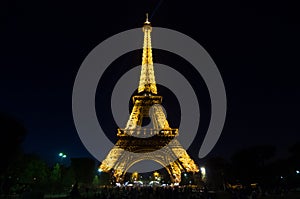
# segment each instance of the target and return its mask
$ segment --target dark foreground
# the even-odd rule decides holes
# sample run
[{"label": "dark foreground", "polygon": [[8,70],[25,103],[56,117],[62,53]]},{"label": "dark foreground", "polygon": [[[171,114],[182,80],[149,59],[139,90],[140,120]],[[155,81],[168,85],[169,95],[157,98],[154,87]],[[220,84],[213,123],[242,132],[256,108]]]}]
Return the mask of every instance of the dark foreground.
[{"label": "dark foreground", "polygon": [[118,187],[114,188],[103,188],[91,191],[87,190],[84,192],[72,192],[64,194],[42,194],[41,192],[37,191],[26,192],[20,195],[2,196],[0,198],[3,199],[42,199],[46,198],[59,199],[140,199],[138,198],[147,199],[260,199],[300,199],[300,192],[293,191],[281,193],[259,193],[254,191],[250,192],[229,190],[227,191],[217,191],[219,192],[207,191],[199,188],[181,187],[158,187],[154,188],[150,187],[138,187],[134,188],[130,187],[121,188]]}]

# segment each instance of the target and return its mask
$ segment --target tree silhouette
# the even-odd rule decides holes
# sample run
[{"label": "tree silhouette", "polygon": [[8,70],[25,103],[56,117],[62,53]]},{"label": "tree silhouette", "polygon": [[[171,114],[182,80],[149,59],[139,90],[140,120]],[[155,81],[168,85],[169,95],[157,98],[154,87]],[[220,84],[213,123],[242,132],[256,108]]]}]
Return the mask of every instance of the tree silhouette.
[{"label": "tree silhouette", "polygon": [[61,167],[57,162],[53,167],[50,177],[50,180],[55,183],[58,183],[61,179]]},{"label": "tree silhouette", "polygon": [[290,157],[292,165],[293,165],[294,169],[298,169],[300,168],[296,168],[300,166],[300,142],[296,142],[296,143],[292,145],[289,149],[289,150],[291,157]]},{"label": "tree silhouette", "polygon": [[0,171],[0,193],[7,192],[9,191],[10,187],[9,183],[10,179],[8,173],[9,169],[16,166],[15,162],[19,157],[22,153],[21,152],[21,145],[26,135],[26,131],[24,127],[21,122],[11,116],[8,115],[3,113],[0,113],[0,132],[2,136],[0,140],[0,144],[1,148],[0,153],[1,158]]},{"label": "tree silhouette", "polygon": [[21,152],[21,144],[25,137],[26,133],[26,131],[24,127],[21,123],[11,116],[0,113],[0,130],[2,137],[2,139],[0,139],[1,149],[0,153],[2,160],[1,164],[0,165],[0,169],[1,173],[5,171],[12,160],[14,160]]},{"label": "tree silhouette", "polygon": [[73,170],[75,175],[76,181],[86,184],[91,184],[95,174],[96,169],[95,166],[95,160],[94,160],[90,158],[71,158],[71,167]]},{"label": "tree silhouette", "polygon": [[255,146],[243,149],[235,153],[232,157],[232,172],[235,178],[240,180],[246,183],[250,183],[256,181],[257,181],[262,178],[266,170],[266,161],[272,158],[275,154],[276,149],[274,146],[268,145],[257,145],[259,146]]},{"label": "tree silhouette", "polygon": [[21,162],[20,163],[22,167],[22,168],[19,174],[20,182],[25,183],[37,183],[42,184],[46,182],[48,177],[48,167],[45,162],[35,155],[31,155],[25,154],[27,155],[24,155]]},{"label": "tree silhouette", "polygon": [[95,175],[92,183],[95,188],[96,188],[100,185],[100,181],[98,175]]},{"label": "tree silhouette", "polygon": [[228,161],[221,157],[211,157],[213,158],[209,158],[206,162],[205,165],[207,172],[207,174],[208,184],[213,187],[220,190],[223,190],[225,186],[225,183],[228,179],[228,171],[230,166]]}]

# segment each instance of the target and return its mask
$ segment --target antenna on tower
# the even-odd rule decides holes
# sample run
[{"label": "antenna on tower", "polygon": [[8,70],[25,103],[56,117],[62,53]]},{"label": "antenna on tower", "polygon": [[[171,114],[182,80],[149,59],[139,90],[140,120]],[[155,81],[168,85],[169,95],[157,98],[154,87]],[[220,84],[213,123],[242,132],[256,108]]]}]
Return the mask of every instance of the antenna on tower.
[{"label": "antenna on tower", "polygon": [[148,17],[148,13],[146,13],[146,20],[144,24],[150,25],[149,18]]}]

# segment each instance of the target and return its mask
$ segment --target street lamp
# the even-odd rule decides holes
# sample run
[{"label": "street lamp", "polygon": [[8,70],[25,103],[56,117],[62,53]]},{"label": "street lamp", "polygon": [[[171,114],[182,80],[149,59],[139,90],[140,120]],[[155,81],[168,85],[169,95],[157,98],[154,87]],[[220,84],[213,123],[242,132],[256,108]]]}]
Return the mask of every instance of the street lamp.
[{"label": "street lamp", "polygon": [[61,152],[60,154],[59,152],[59,157],[64,158],[68,157],[65,155],[67,154],[65,154]]},{"label": "street lamp", "polygon": [[60,157],[60,164],[62,164],[63,160],[64,159],[68,156],[67,155],[61,152],[57,155]]}]

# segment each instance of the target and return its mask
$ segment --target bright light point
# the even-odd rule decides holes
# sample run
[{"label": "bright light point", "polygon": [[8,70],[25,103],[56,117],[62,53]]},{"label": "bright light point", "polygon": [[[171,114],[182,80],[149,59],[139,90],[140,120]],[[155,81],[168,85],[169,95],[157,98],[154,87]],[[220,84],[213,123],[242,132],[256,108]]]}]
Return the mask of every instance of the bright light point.
[{"label": "bright light point", "polygon": [[59,153],[59,156],[62,157],[63,155],[63,153]]},{"label": "bright light point", "polygon": [[185,178],[187,175],[185,172],[184,174]]},{"label": "bright light point", "polygon": [[300,172],[299,170],[296,170],[296,173],[299,174]]},{"label": "bright light point", "polygon": [[66,158],[66,155],[61,156],[64,158]]},{"label": "bright light point", "polygon": [[200,170],[201,170],[201,174],[204,175],[206,174],[206,170],[205,167],[201,167]]},{"label": "bright light point", "polygon": [[102,171],[103,170],[99,168],[98,171],[99,172],[101,173]]},{"label": "bright light point", "polygon": [[282,179],[283,179],[283,176],[279,177]]}]

